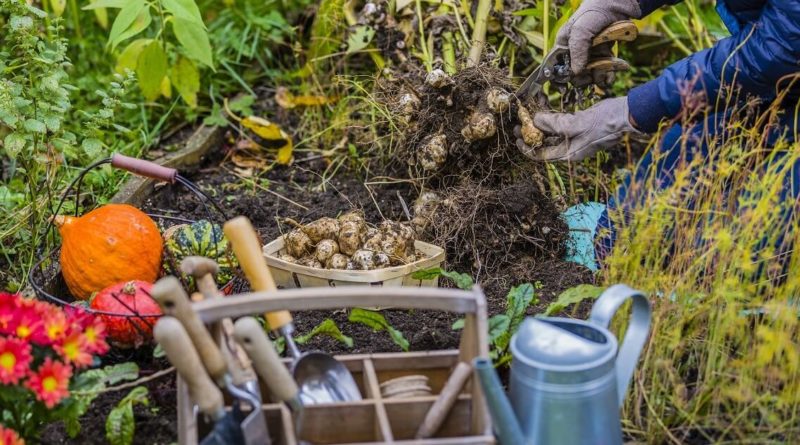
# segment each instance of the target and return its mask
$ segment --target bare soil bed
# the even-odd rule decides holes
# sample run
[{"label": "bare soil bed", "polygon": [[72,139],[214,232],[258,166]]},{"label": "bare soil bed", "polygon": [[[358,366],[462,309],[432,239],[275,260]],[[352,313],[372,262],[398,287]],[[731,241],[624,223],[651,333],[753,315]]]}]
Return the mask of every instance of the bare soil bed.
[{"label": "bare soil bed", "polygon": [[[363,209],[368,222],[378,223],[383,219],[407,220],[398,193],[408,204],[416,200],[416,192],[402,183],[367,187],[358,173],[341,172],[324,183],[321,176],[326,164],[323,158],[300,159],[289,167],[278,167],[258,178],[257,182],[269,188],[274,194],[249,185],[233,173],[234,166],[224,160],[225,146],[195,171],[185,174],[217,200],[229,216],[244,215],[251,219],[264,242],[277,238],[287,226],[280,224],[284,217],[306,222],[352,209]],[[528,308],[531,314],[539,312],[563,290],[578,284],[591,282],[591,275],[586,269],[560,259],[564,246],[556,246],[549,251],[513,249],[503,253],[504,263],[512,266],[486,273],[478,278],[486,291],[490,315],[505,311],[505,293],[510,287],[526,282],[538,282],[540,287],[537,291],[538,303]],[[327,318],[333,319],[344,334],[354,339],[352,349],[328,337],[318,336],[305,345],[303,349],[317,349],[334,353],[359,353],[400,351],[385,332],[375,333],[364,325],[349,323],[347,311],[309,311],[294,314],[297,332],[305,333]],[[143,444],[167,444],[177,440],[174,374],[148,383],[151,405],[135,407],[136,427],[135,442]],[[409,340],[411,351],[457,348],[459,333],[451,329],[456,315],[429,311],[385,310],[385,318]],[[73,440],[66,439],[61,425],[52,425],[43,433],[43,442],[55,444],[104,444],[105,416],[127,392],[120,391],[100,395],[84,418],[81,435]],[[194,219],[208,218],[208,209],[189,191],[177,185],[160,188],[144,205],[146,211]],[[510,188],[495,204],[511,211],[522,203],[528,208],[534,204],[539,211],[555,208],[547,203],[530,201],[546,199],[529,189]],[[137,352],[113,351],[107,362],[133,360],[140,365],[144,376],[168,366],[165,361],[152,359],[151,350],[145,348]],[[472,273],[472,262],[460,252],[447,251],[448,258],[456,258],[443,265],[449,270]],[[539,215],[536,219],[557,224],[557,212],[550,215]],[[442,286],[453,285],[443,278]],[[246,283],[237,290],[246,290]]]}]

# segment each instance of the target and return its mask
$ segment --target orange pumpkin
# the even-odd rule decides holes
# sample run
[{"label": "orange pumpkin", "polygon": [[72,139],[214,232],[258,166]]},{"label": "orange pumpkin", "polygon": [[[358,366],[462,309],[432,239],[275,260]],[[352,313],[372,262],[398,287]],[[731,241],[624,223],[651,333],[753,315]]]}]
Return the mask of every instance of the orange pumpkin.
[{"label": "orange pumpkin", "polygon": [[122,204],[110,204],[98,208],[80,217],[56,216],[54,222],[62,237],[60,260],[63,277],[71,293],[78,299],[86,300],[94,293],[116,283],[139,280],[153,283],[156,280],[160,271],[163,242],[157,226],[153,220],[143,212],[130,205]]}]

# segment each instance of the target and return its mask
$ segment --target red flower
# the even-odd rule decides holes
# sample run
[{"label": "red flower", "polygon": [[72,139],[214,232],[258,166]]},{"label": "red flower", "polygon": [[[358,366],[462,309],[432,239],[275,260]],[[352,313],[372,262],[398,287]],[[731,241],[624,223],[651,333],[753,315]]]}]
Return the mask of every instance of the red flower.
[{"label": "red flower", "polygon": [[69,395],[68,388],[69,383],[72,373],[71,367],[60,362],[47,357],[37,372],[30,374],[29,379],[25,385],[34,392],[37,399],[43,402],[48,408],[52,408]]},{"label": "red flower", "polygon": [[54,346],[54,349],[63,357],[65,361],[79,368],[90,365],[93,360],[93,358],[86,345],[86,341],[84,335],[77,333],[73,333],[62,341],[62,343]]},{"label": "red flower", "polygon": [[4,426],[0,425],[0,445],[25,445],[25,443],[19,436],[15,431],[9,428],[5,428]]},{"label": "red flower", "polygon": [[106,333],[105,326],[99,318],[96,318],[93,324],[85,327],[83,334],[86,346],[86,350],[90,353],[103,355],[109,350],[109,346],[106,341]]},{"label": "red flower", "polygon": [[12,334],[13,330],[12,321],[14,320],[16,311],[16,306],[14,302],[14,296],[6,293],[0,293],[0,334]]},{"label": "red flower", "polygon": [[54,311],[48,314],[44,314],[44,320],[43,324],[45,334],[47,339],[50,344],[55,344],[60,342],[64,337],[67,331],[68,327],[66,316],[61,311]]},{"label": "red flower", "polygon": [[43,330],[42,320],[32,311],[28,311],[17,309],[10,324],[11,333],[20,339],[32,341],[38,344],[46,344],[46,336]]},{"label": "red flower", "polygon": [[32,358],[30,344],[18,339],[0,337],[0,383],[5,384],[17,384],[26,374]]}]

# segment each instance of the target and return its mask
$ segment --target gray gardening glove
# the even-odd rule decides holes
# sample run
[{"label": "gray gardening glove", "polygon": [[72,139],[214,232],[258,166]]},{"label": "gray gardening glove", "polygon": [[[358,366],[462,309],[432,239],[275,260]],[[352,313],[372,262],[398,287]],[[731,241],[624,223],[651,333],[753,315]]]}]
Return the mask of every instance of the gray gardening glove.
[{"label": "gray gardening glove", "polygon": [[558,145],[533,149],[525,144],[521,137],[519,126],[514,129],[517,139],[517,146],[526,156],[538,161],[548,161],[557,160],[578,161],[591,156],[601,149],[613,147],[618,144],[625,133],[641,133],[631,124],[629,113],[627,97],[619,97],[601,101],[588,109],[580,111],[574,114],[558,113],[536,113],[533,118],[535,126],[547,135],[563,137],[562,142]]},{"label": "gray gardening glove", "polygon": [[642,12],[638,0],[583,0],[577,10],[558,32],[556,39],[557,44],[568,47],[570,52],[571,66],[573,74],[580,74],[586,66],[589,60],[593,38],[599,34],[606,28],[616,22],[633,18],[641,18]]}]

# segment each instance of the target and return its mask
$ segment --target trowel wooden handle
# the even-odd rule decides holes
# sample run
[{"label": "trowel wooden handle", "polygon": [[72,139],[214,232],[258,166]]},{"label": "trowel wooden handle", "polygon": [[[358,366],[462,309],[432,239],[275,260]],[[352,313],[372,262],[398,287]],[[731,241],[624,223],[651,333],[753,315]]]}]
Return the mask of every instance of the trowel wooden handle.
[{"label": "trowel wooden handle", "polygon": [[290,402],[297,400],[299,389],[288,370],[281,361],[272,343],[268,338],[258,321],[251,317],[245,317],[236,321],[234,325],[234,337],[248,354],[253,363],[256,372],[267,385],[271,392],[281,401]]},{"label": "trowel wooden handle", "polygon": [[194,348],[190,338],[180,321],[170,316],[164,316],[159,319],[153,330],[154,337],[161,346],[170,362],[176,369],[181,378],[186,382],[189,389],[191,398],[204,414],[215,417],[224,409],[222,393],[203,370],[203,366],[197,352]]},{"label": "trowel wooden handle", "polygon": [[602,32],[593,39],[592,46],[595,46],[610,42],[619,41],[624,41],[629,42],[635,40],[638,36],[638,29],[633,21],[627,20],[617,22],[604,29]]},{"label": "trowel wooden handle", "polygon": [[[257,291],[273,291],[278,290],[276,286],[265,259],[263,255],[261,243],[256,232],[251,223],[246,217],[242,216],[230,220],[224,224],[223,230],[245,275],[250,283],[252,288]],[[276,330],[291,323],[293,318],[288,311],[279,311],[265,314],[271,329]]]},{"label": "trowel wooden handle", "polygon": [[472,372],[472,368],[468,363],[460,362],[454,369],[442,390],[439,396],[429,409],[423,422],[418,429],[415,436],[416,439],[423,439],[432,437],[439,429],[451,410],[458,397],[459,393],[470,376]]},{"label": "trowel wooden handle", "polygon": [[224,381],[224,377],[228,370],[226,362],[223,356],[206,327],[199,318],[192,307],[189,298],[176,277],[167,276],[155,283],[151,291],[152,296],[160,305],[164,313],[178,319],[187,332],[192,343],[200,356],[205,368],[215,381],[220,382]]}]

